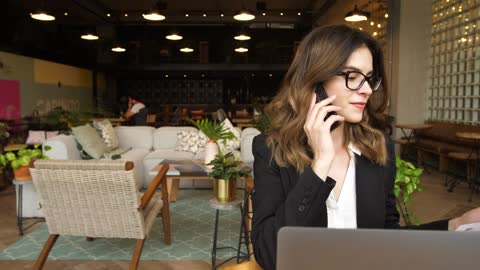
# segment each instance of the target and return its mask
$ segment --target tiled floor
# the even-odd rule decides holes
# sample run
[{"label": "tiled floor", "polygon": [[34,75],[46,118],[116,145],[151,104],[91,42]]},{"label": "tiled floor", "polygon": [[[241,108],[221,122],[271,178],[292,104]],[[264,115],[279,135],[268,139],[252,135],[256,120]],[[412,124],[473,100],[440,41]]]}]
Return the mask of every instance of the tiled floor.
[{"label": "tiled floor", "polygon": [[[414,195],[413,201],[413,209],[415,213],[422,222],[426,222],[454,216],[459,214],[464,211],[480,205],[480,195],[476,194],[470,204],[466,201],[469,193],[468,188],[463,184],[457,187],[453,193],[449,193],[443,185],[444,180],[442,175],[435,172],[422,175],[422,183],[426,191]],[[0,220],[0,249],[2,250],[10,245],[19,239],[18,232],[16,228],[15,195],[13,188],[11,187],[6,190],[0,192],[0,212],[2,216]],[[128,269],[129,261],[47,261],[44,269],[68,269],[77,270],[90,269],[94,270],[105,269]],[[194,270],[210,269],[210,261],[141,261],[139,269],[196,269]],[[34,263],[33,261],[0,261],[0,269],[31,269]],[[28,229],[27,233],[33,229]]]}]

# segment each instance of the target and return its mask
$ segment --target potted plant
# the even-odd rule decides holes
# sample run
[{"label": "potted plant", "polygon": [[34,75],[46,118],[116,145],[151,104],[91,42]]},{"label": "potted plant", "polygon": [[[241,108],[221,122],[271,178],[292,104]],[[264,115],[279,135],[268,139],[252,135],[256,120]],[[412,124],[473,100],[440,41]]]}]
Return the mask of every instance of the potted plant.
[{"label": "potted plant", "polygon": [[232,152],[228,152],[228,153],[224,155],[220,153],[216,155],[214,159],[207,165],[212,165],[212,169],[209,175],[215,179],[214,184],[214,192],[215,196],[219,202],[227,202],[232,201],[236,199],[236,184],[239,179],[246,176],[250,175],[252,169],[247,166],[243,166],[243,165],[239,157],[235,157]]},{"label": "potted plant", "polygon": [[220,123],[216,121],[211,121],[207,118],[199,120],[190,120],[194,125],[208,137],[209,141],[206,146],[205,153],[205,165],[211,162],[219,152],[219,148],[217,143],[219,140],[223,140],[223,143],[226,144],[227,140],[235,139],[235,135],[226,127],[225,127]]},{"label": "potted plant", "polygon": [[396,198],[397,204],[397,208],[401,215],[406,225],[410,225],[419,224],[420,222],[414,215],[412,210],[408,208],[411,203],[411,196],[415,191],[422,192],[424,188],[420,184],[420,176],[423,172],[423,168],[417,168],[411,163],[403,160],[399,157],[396,157],[396,175],[394,187],[394,191]]},{"label": "potted plant", "polygon": [[[12,167],[16,180],[30,180],[31,178],[29,168],[32,167],[34,161],[38,159],[48,159],[48,157],[42,154],[42,149],[39,148],[40,144],[36,144],[33,149],[24,149],[20,150],[16,153],[12,152],[8,152],[4,154],[0,154],[0,170],[4,170],[8,163]],[[45,151],[50,150],[50,146],[45,146]]]}]

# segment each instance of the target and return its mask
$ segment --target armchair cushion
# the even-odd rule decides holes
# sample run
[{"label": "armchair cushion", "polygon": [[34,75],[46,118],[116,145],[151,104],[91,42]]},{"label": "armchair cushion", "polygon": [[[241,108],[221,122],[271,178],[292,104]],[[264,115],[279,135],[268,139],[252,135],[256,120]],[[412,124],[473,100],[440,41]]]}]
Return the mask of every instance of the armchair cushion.
[{"label": "armchair cushion", "polygon": [[46,138],[45,137],[45,131],[41,130],[29,130],[28,132],[28,136],[26,142],[26,144],[32,145],[33,144],[43,144]]}]

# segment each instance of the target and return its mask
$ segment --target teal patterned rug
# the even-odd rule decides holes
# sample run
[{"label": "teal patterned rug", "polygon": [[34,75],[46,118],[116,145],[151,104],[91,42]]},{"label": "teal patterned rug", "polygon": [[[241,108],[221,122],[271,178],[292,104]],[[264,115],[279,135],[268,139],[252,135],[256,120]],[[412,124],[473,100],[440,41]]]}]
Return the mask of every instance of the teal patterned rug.
[{"label": "teal patterned rug", "polygon": [[[211,258],[211,254],[215,216],[215,210],[208,205],[212,195],[212,190],[180,190],[176,202],[170,204],[172,239],[172,244],[169,246],[164,243],[161,219],[157,219],[144,246],[141,259],[146,260],[207,260]],[[100,238],[90,242],[86,241],[84,237],[75,237],[71,236],[65,237],[60,236],[49,255],[49,259],[58,260],[130,260],[137,240],[125,239],[108,239]],[[36,260],[48,236],[47,226],[44,224],[32,232],[26,235],[14,244],[0,253],[0,260]],[[240,208],[220,211],[218,242],[218,246],[232,246],[237,247],[240,228]],[[225,259],[235,254],[228,250],[223,252],[217,252],[217,258]],[[243,191],[238,191],[237,198],[243,198]]]}]

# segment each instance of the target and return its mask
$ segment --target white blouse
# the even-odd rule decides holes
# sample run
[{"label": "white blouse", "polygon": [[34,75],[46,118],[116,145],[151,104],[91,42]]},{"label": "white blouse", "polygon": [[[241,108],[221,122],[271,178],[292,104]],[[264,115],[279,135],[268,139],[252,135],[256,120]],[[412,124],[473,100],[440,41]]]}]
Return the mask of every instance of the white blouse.
[{"label": "white blouse", "polygon": [[328,218],[328,228],[357,228],[356,203],[356,185],[355,158],[355,154],[361,155],[361,152],[351,144],[348,147],[350,156],[350,160],[343,186],[337,202],[333,191],[331,192],[326,202]]}]

